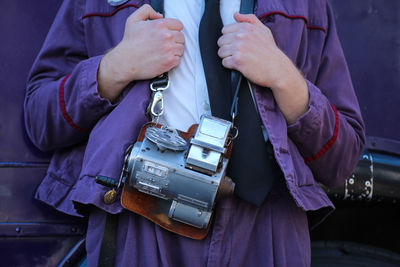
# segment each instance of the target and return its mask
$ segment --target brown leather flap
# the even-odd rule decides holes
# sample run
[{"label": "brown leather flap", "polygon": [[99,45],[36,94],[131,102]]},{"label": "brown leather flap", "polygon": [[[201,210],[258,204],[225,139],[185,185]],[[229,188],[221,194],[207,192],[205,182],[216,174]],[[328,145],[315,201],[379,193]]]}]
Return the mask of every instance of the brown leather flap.
[{"label": "brown leather flap", "polygon": [[199,240],[205,238],[209,230],[211,224],[205,229],[200,229],[174,220],[168,217],[169,210],[171,203],[171,201],[161,199],[141,192],[126,184],[125,183],[123,190],[121,199],[121,203],[124,208],[131,211],[136,213],[150,220],[165,229],[183,236]]}]

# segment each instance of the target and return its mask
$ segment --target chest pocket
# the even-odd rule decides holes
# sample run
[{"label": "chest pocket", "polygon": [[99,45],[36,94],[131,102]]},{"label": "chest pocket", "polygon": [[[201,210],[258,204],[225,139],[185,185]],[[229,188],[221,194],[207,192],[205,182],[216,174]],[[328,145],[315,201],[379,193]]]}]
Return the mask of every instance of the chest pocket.
[{"label": "chest pocket", "polygon": [[277,5],[274,7],[261,7],[256,11],[257,16],[264,25],[270,28],[274,36],[275,41],[277,45],[292,61],[311,83],[315,81],[325,41],[327,29],[327,22],[325,9],[321,5],[318,9],[311,8],[308,12],[308,2],[301,4],[302,0],[295,3],[289,0],[288,3]]},{"label": "chest pocket", "polygon": [[88,1],[88,5],[85,12],[81,19],[84,26],[86,47],[88,48],[88,56],[91,57],[101,55],[105,53],[110,49],[116,46],[122,39],[125,27],[126,19],[142,5],[144,1],[130,1],[120,6],[114,7],[108,4],[106,0],[100,1]]}]

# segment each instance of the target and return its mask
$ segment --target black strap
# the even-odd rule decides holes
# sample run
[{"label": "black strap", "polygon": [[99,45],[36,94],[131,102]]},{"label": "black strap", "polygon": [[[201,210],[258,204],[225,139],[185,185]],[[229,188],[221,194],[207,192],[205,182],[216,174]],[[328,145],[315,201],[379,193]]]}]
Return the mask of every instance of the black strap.
[{"label": "black strap", "polygon": [[103,235],[98,262],[98,267],[113,267],[115,262],[116,248],[116,243],[118,224],[118,215],[111,214],[107,213],[106,218]]},{"label": "black strap", "polygon": [[243,14],[252,14],[254,11],[254,0],[242,0],[241,2],[240,9],[240,13]]},{"label": "black strap", "polygon": [[[238,89],[240,85],[242,79],[242,75],[240,72],[233,70],[231,76],[232,89],[234,93],[234,102],[237,102],[237,98],[236,97]],[[254,9],[254,0],[242,0],[240,6],[240,13],[243,14],[252,14]],[[234,106],[236,103],[233,106],[232,104],[231,112],[231,116]]]},{"label": "black strap", "polygon": [[164,15],[164,1],[162,0],[151,0],[150,3],[150,4],[155,11],[159,13]]}]

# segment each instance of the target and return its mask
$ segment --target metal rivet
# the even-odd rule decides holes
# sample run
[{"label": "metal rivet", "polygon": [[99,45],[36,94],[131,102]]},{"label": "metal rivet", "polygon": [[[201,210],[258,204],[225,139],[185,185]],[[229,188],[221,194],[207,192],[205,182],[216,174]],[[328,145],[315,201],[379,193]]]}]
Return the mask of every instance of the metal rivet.
[{"label": "metal rivet", "polygon": [[355,183],[353,182],[355,182],[353,178],[349,178],[348,182],[350,183],[348,184],[352,184],[351,185]]},{"label": "metal rivet", "polygon": [[17,233],[20,233],[21,232],[21,228],[19,227],[18,227],[15,229]]},{"label": "metal rivet", "polygon": [[371,185],[370,181],[365,181],[365,186],[370,187],[368,186],[372,186]]}]

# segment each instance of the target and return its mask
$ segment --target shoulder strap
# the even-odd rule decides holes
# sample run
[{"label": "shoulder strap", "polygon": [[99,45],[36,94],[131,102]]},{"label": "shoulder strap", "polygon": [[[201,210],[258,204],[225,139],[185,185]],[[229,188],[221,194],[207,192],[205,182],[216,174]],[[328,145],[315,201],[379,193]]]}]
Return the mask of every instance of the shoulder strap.
[{"label": "shoulder strap", "polygon": [[253,13],[254,9],[254,0],[242,0],[241,2],[240,9],[240,13],[243,14],[249,14]]},{"label": "shoulder strap", "polygon": [[151,0],[150,3],[150,4],[155,11],[160,13],[164,15],[164,0]]},{"label": "shoulder strap", "polygon": [[[238,112],[237,104],[238,98],[237,98],[240,87],[242,80],[242,74],[236,70],[232,70],[231,78],[231,82],[233,95],[232,105],[231,107],[230,114],[232,118],[233,122]],[[254,11],[254,0],[241,0],[240,9],[240,13],[243,14],[252,14]]]}]

